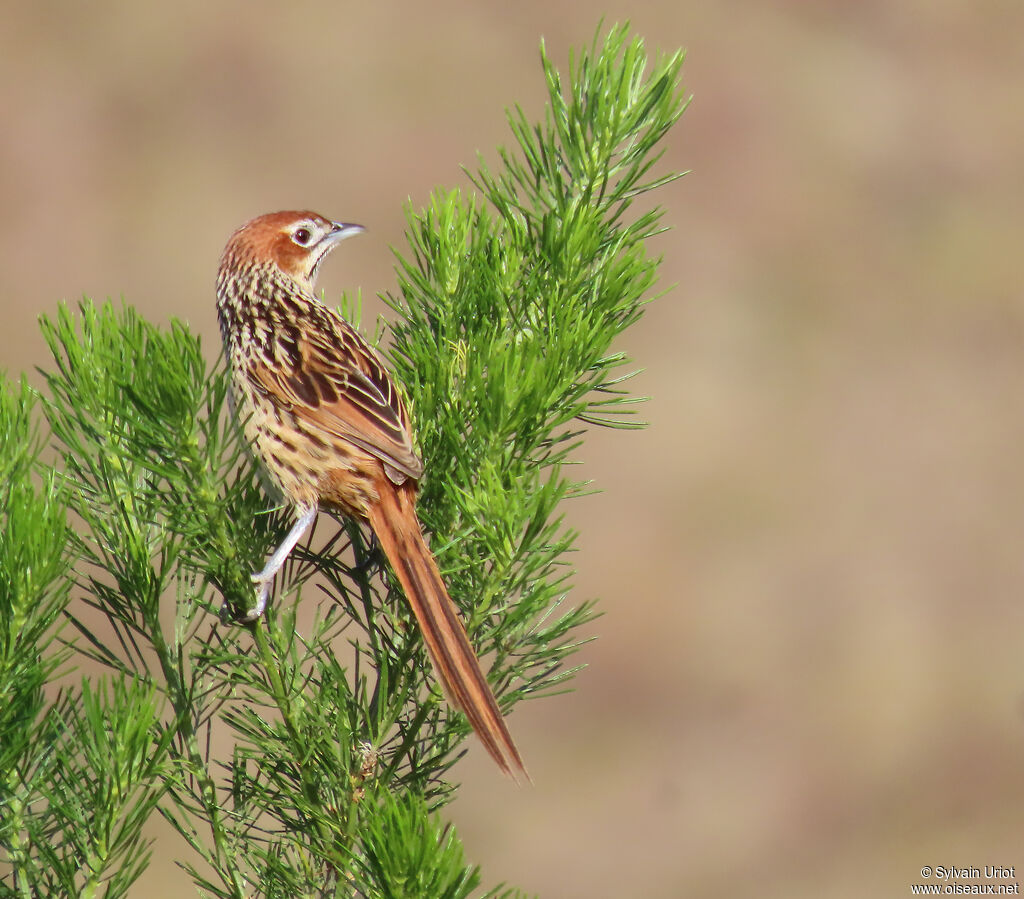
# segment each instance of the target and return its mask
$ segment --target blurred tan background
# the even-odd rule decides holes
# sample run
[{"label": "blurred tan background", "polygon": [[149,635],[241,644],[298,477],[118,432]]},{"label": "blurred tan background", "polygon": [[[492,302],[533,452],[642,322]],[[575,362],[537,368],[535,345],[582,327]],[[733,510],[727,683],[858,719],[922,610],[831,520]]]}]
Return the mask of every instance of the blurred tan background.
[{"label": "blurred tan background", "polygon": [[[569,46],[589,41],[600,18],[629,19],[651,48],[688,48],[685,83],[696,99],[669,140],[666,165],[694,172],[661,193],[673,231],[659,239],[666,285],[677,285],[622,342],[642,366],[648,432],[591,434],[581,471],[605,491],[569,509],[582,533],[576,599],[599,595],[604,603],[575,693],[519,708],[512,721],[537,784],[521,790],[502,780],[477,749],[460,769],[466,785],[452,813],[488,885],[504,880],[546,897],[851,897],[907,895],[922,865],[1018,865],[1024,873],[1024,461],[1022,249],[1024,242],[1024,6],[1011,0],[783,3],[569,2],[377,4],[243,2],[146,4],[123,2],[7,4],[0,57],[0,305],[0,365],[15,372],[48,362],[35,319],[62,298],[123,296],[154,321],[183,317],[218,351],[212,285],[218,255],[229,232],[251,215],[301,205],[366,224],[371,231],[324,268],[327,296],[361,286],[368,320],[384,309],[374,294],[394,285],[388,246],[402,243],[402,203],[423,204],[434,185],[467,185],[458,166],[508,140],[502,109],[515,101],[539,115],[544,95],[536,51],[541,35],[563,67]],[[193,895],[171,860],[182,847],[169,837],[136,895]]]}]

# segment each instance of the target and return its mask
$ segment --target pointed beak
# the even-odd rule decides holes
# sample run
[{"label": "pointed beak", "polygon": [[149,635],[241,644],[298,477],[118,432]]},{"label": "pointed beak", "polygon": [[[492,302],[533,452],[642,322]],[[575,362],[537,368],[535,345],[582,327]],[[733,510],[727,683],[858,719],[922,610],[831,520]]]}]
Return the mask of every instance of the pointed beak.
[{"label": "pointed beak", "polygon": [[314,249],[315,256],[313,258],[306,277],[311,287],[315,282],[319,267],[324,258],[342,241],[347,238],[365,232],[365,228],[359,224],[332,222],[332,229],[319,242]]},{"label": "pointed beak", "polygon": [[366,230],[362,225],[351,223],[332,222],[332,231],[323,239],[332,246],[349,237],[362,233]]}]

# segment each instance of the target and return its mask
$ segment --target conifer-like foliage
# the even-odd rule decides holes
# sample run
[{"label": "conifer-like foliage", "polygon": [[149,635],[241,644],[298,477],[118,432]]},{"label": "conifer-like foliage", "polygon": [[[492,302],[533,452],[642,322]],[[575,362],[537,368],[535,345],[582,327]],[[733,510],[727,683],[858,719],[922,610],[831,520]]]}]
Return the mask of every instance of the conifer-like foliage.
[{"label": "conifer-like foliage", "polygon": [[[249,604],[250,580],[289,523],[284,512],[272,509],[228,410],[225,368],[183,323],[159,330],[130,310],[85,302],[41,322],[54,359],[38,395],[21,383],[0,386],[0,895],[127,896],[153,851],[141,828],[156,813],[171,821],[185,842],[159,849],[180,859],[203,895],[223,897],[464,897],[479,894],[480,875],[441,816],[470,729],[440,696],[411,614],[364,529],[323,516],[317,536],[284,571],[265,619],[246,627],[222,621],[219,611]],[[385,297],[394,313],[384,351],[407,393],[427,468],[419,508],[443,572],[506,713],[520,701],[565,689],[592,604],[568,602],[574,534],[562,522],[563,501],[586,489],[564,466],[577,458],[587,425],[634,426],[626,357],[613,348],[617,334],[636,321],[656,282],[657,264],[644,243],[661,228],[658,207],[635,202],[676,175],[655,172],[663,137],[685,108],[679,82],[681,53],[650,61],[641,41],[617,26],[572,59],[565,80],[541,49],[550,102],[537,125],[518,107],[509,114],[515,144],[469,174],[473,190],[437,193],[424,211],[409,210],[409,248],[397,256],[397,286]],[[84,677],[74,667],[85,658],[106,673]],[[486,896],[518,894],[499,887]]]}]

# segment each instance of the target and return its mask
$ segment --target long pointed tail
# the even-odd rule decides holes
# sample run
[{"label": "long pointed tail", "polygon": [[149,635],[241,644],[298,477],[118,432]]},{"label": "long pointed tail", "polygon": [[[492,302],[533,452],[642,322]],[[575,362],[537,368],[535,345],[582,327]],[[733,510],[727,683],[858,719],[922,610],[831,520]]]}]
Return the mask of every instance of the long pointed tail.
[{"label": "long pointed tail", "polygon": [[414,493],[411,483],[396,487],[389,482],[380,483],[380,501],[369,506],[369,521],[401,583],[422,632],[433,666],[449,701],[465,714],[488,752],[503,771],[516,780],[520,776],[529,779],[521,757],[510,734],[453,603],[448,594],[433,556],[426,544],[414,507]]}]

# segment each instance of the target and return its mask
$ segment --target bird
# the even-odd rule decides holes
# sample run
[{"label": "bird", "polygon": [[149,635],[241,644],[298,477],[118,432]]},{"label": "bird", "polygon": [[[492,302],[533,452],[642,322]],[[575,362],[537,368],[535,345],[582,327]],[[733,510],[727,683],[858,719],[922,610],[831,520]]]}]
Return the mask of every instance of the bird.
[{"label": "bird", "polygon": [[369,525],[400,583],[420,629],[430,660],[448,701],[466,716],[485,748],[503,772],[517,781],[529,775],[426,541],[415,507],[417,488],[425,468],[413,445],[413,434],[407,405],[375,349],[337,312],[315,297],[314,286],[321,263],[342,241],[366,230],[358,224],[333,221],[313,211],[282,211],[253,218],[230,236],[220,260],[216,284],[218,319],[230,375],[232,403],[244,437],[274,494],[291,511],[295,523],[260,571],[252,575],[257,600],[242,620],[253,622],[265,611],[275,576],[322,509],[337,512]]}]

